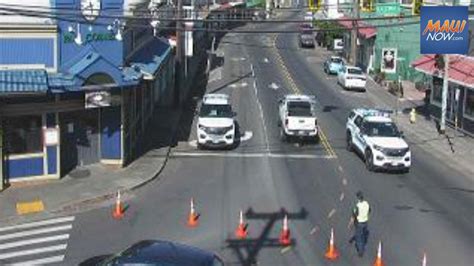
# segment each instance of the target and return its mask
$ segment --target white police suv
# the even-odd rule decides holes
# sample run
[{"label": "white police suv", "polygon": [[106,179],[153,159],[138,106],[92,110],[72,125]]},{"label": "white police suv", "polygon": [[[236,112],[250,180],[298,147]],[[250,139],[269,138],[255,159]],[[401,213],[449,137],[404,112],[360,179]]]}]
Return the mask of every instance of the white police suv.
[{"label": "white police suv", "polygon": [[346,124],[346,132],[347,150],[359,152],[365,159],[366,166],[369,171],[373,171],[377,169],[400,170],[408,172],[411,165],[411,153],[408,145],[404,139],[402,134],[390,117],[390,112],[374,109],[359,108],[351,111]]},{"label": "white police suv", "polygon": [[222,147],[234,145],[235,141],[236,130],[234,118],[235,114],[232,109],[230,102],[229,96],[224,94],[206,94],[203,99],[197,123],[197,138],[198,148],[202,148],[203,146],[214,147]]}]

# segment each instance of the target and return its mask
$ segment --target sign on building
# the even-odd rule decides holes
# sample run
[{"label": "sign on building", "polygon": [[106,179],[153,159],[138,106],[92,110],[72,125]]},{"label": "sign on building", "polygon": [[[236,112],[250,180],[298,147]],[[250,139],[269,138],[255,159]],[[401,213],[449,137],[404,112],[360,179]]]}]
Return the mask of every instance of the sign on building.
[{"label": "sign on building", "polygon": [[395,48],[383,48],[382,51],[381,70],[382,72],[391,73],[396,73],[397,67],[396,69],[397,49]]},{"label": "sign on building", "polygon": [[44,138],[44,142],[46,146],[54,146],[59,144],[59,133],[57,128],[47,128],[43,130]]},{"label": "sign on building", "polygon": [[400,5],[401,4],[397,2],[394,2],[390,3],[378,3],[376,6],[376,13],[387,16],[399,15],[401,11]]},{"label": "sign on building", "polygon": [[111,106],[111,95],[110,91],[95,91],[91,92],[86,92],[85,95],[85,107],[86,109],[93,108],[106,107]]}]

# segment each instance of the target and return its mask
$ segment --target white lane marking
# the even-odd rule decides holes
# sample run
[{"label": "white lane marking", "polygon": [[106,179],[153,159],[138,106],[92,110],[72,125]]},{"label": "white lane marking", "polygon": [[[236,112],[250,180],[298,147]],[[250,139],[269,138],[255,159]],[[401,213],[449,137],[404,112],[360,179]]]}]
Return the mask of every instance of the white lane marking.
[{"label": "white lane marking", "polygon": [[268,88],[269,86],[270,89],[277,90],[279,89],[279,87],[276,83],[272,82],[273,83],[269,84]]},{"label": "white lane marking", "polygon": [[63,234],[61,235],[51,236],[49,237],[37,238],[26,240],[24,240],[13,242],[2,244],[0,244],[0,250],[29,245],[41,243],[56,241],[61,240],[65,240],[69,239],[69,234]]},{"label": "white lane marking", "polygon": [[10,230],[23,229],[27,228],[36,227],[53,224],[66,222],[70,222],[74,221],[75,217],[73,216],[69,216],[65,217],[57,218],[52,219],[35,222],[27,223],[11,226],[4,227],[0,228],[0,232],[2,232]]},{"label": "white lane marking", "polygon": [[263,112],[263,108],[258,96],[258,94],[256,80],[254,80],[254,92],[259,110],[264,132],[265,143],[266,147],[266,151],[269,152],[270,149],[269,144],[268,133],[267,129],[266,122]]},{"label": "white lane marking", "polygon": [[250,64],[251,71],[252,75],[252,77],[255,77],[255,73],[253,64]]},{"label": "white lane marking", "polygon": [[[245,131],[243,135],[240,137],[240,141],[243,142],[250,140],[253,136],[253,132],[251,131]],[[188,145],[192,147],[197,147],[197,140],[192,140],[188,142]]]},{"label": "white lane marking", "polygon": [[1,260],[22,256],[32,255],[35,254],[44,253],[62,250],[64,250],[67,248],[67,244],[60,244],[62,245],[57,245],[45,247],[34,249],[26,250],[22,251],[18,251],[7,253],[0,254],[0,260]]},{"label": "white lane marking", "polygon": [[328,215],[328,219],[332,217],[336,212],[337,211],[333,208],[329,213]]},{"label": "white lane marking", "polygon": [[335,157],[327,155],[303,154],[288,154],[266,153],[233,153],[221,152],[223,153],[215,152],[173,152],[170,157],[219,157],[226,158],[224,157],[245,158],[261,158],[265,157],[276,158],[281,158],[302,159],[331,159]]},{"label": "white lane marking", "polygon": [[345,196],[344,192],[343,194],[342,192],[339,199],[341,202],[344,200]]},{"label": "white lane marking", "polygon": [[343,178],[342,182],[345,187],[347,184],[347,179],[345,178]]},{"label": "white lane marking", "polygon": [[248,83],[247,82],[244,82],[240,83],[235,83],[228,86],[231,88],[240,88],[248,86]]},{"label": "white lane marking", "polygon": [[240,141],[242,142],[250,140],[253,136],[253,132],[251,131],[245,131],[243,135],[240,137]]},{"label": "white lane marking", "polygon": [[0,235],[0,241],[2,240],[6,240],[16,238],[41,234],[59,231],[69,230],[72,229],[72,225],[65,225],[63,226],[58,226],[54,227],[31,230],[30,230],[14,233],[4,235]]},{"label": "white lane marking", "polygon": [[279,154],[271,153],[267,155],[272,158],[283,158],[302,159],[330,159],[334,158],[334,156],[326,155],[305,154]]},{"label": "white lane marking", "polygon": [[14,266],[35,265],[42,265],[60,262],[64,260],[65,256],[66,255],[59,255],[61,256],[56,256],[43,258],[35,260],[32,260],[20,262],[12,264],[9,265]]},{"label": "white lane marking", "polygon": [[269,59],[268,58],[264,58],[263,61],[265,63],[269,63]]}]

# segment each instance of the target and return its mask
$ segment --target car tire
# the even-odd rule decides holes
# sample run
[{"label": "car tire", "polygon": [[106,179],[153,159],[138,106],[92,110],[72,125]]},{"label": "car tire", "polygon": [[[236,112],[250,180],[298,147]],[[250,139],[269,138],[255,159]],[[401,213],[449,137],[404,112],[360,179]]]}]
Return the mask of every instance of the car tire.
[{"label": "car tire", "polygon": [[197,144],[197,149],[199,150],[203,150],[204,148],[204,146],[202,144],[198,143]]},{"label": "car tire", "polygon": [[374,171],[373,156],[371,151],[369,150],[368,149],[365,153],[365,162],[367,170],[372,171]]},{"label": "car tire", "polygon": [[286,142],[288,139],[288,138],[285,132],[284,131],[283,127],[280,127],[280,139],[282,142]]},{"label": "car tire", "polygon": [[410,168],[408,166],[407,168],[405,168],[402,170],[402,174],[408,174],[410,172]]},{"label": "car tire", "polygon": [[350,135],[349,131],[346,135],[346,150],[350,152],[354,151],[353,150],[353,146],[351,133]]}]

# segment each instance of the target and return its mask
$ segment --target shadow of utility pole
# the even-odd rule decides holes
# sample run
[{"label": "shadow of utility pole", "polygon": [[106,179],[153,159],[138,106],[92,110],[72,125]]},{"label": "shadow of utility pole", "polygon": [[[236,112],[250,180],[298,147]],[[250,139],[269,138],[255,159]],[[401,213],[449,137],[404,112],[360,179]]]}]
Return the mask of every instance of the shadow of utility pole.
[{"label": "shadow of utility pole", "polygon": [[[276,212],[262,213],[257,213],[250,207],[245,214],[246,220],[262,220],[266,221],[266,225],[258,237],[254,238],[240,239],[226,239],[227,248],[233,249],[241,265],[253,265],[257,263],[256,260],[260,251],[264,248],[280,248],[285,246],[280,244],[278,238],[272,238],[269,236],[276,222],[283,219],[286,214],[289,220],[302,219],[306,219],[308,212],[303,207],[299,212],[289,213],[283,208]],[[292,238],[291,241],[290,246],[296,246],[296,241]]]}]

